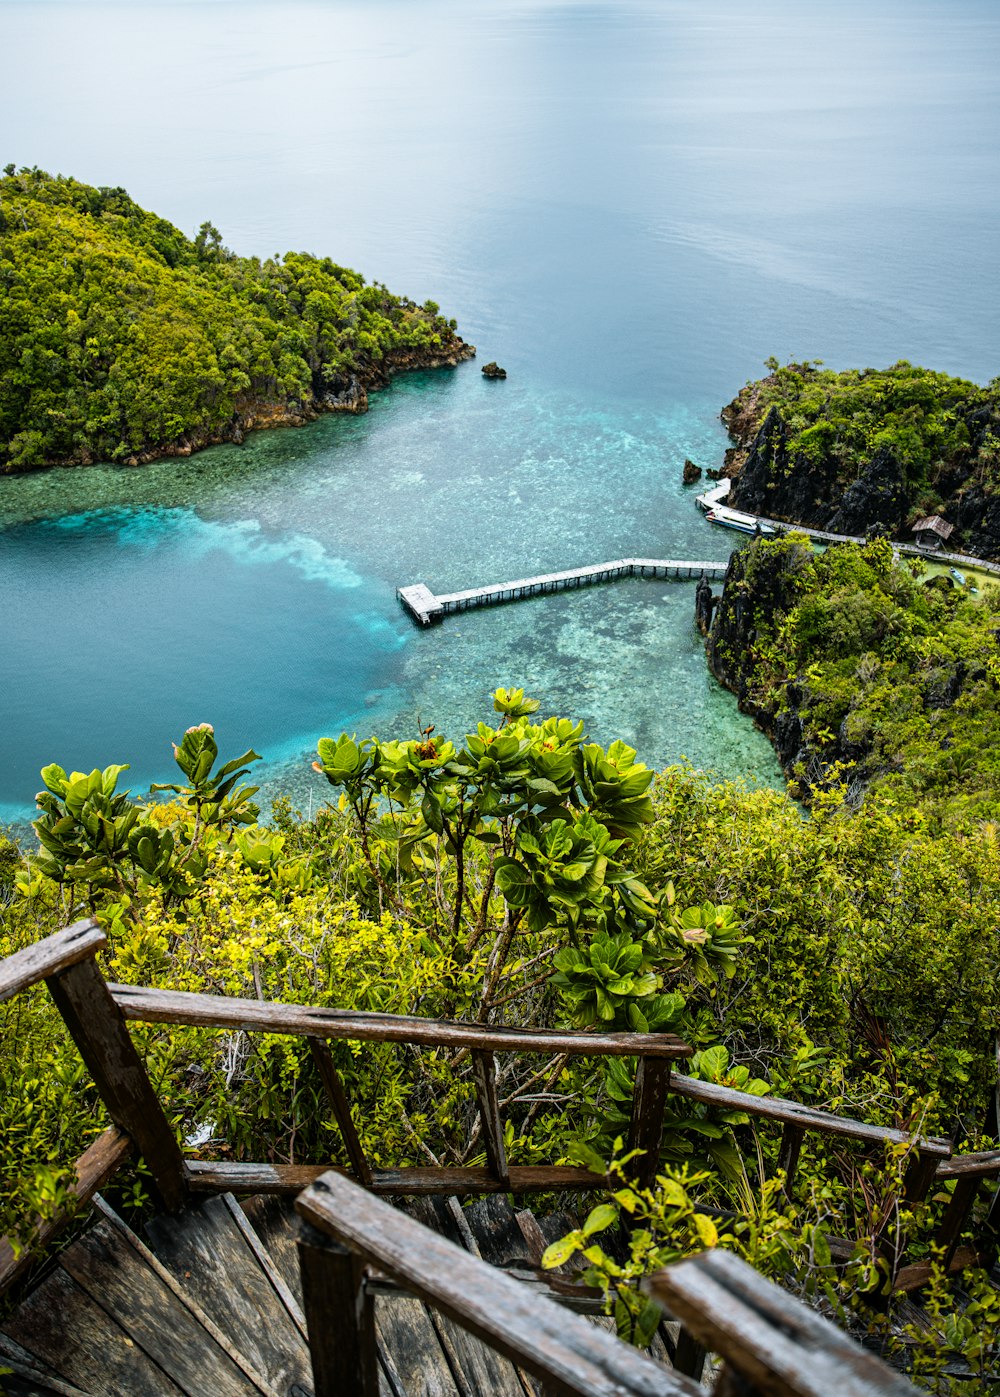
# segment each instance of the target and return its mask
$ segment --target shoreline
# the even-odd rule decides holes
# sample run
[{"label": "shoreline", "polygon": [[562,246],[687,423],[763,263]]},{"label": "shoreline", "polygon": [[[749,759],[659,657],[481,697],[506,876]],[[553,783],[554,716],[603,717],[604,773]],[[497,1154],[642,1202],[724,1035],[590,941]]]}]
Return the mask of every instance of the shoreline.
[{"label": "shoreline", "polygon": [[190,457],[200,451],[218,445],[242,445],[249,432],[301,427],[330,414],[364,415],[369,409],[369,395],[390,388],[395,377],[408,373],[453,368],[476,357],[476,347],[455,335],[450,345],[427,353],[410,350],[389,351],[377,364],[359,365],[336,391],[307,401],[291,400],[283,402],[257,398],[244,399],[226,423],[211,429],[194,427],[171,442],[146,448],[118,461],[85,452],[78,457],[43,462],[25,469],[3,470],[0,479],[39,474],[49,471],[87,468],[91,466],[139,467],[165,459]]}]

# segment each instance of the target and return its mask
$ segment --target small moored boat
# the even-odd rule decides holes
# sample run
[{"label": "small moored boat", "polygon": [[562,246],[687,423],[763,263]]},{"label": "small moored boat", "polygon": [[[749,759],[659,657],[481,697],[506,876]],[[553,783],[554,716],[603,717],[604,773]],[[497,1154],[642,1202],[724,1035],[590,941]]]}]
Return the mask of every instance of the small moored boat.
[{"label": "small moored boat", "polygon": [[775,536],[777,531],[772,525],[762,522],[755,517],[717,505],[706,514],[707,521],[754,536]]}]

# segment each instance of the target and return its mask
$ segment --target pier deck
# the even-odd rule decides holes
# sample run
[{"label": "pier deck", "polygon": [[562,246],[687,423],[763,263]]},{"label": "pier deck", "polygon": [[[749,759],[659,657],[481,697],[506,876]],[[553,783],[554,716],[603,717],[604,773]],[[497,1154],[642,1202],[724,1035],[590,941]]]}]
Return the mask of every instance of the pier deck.
[{"label": "pier deck", "polygon": [[613,561],[435,596],[423,582],[397,589],[397,597],[419,624],[428,625],[451,613],[478,607],[494,605],[538,595],[634,577],[685,579],[701,578],[720,579],[725,576],[727,563],[716,561],[633,559],[614,559]]}]

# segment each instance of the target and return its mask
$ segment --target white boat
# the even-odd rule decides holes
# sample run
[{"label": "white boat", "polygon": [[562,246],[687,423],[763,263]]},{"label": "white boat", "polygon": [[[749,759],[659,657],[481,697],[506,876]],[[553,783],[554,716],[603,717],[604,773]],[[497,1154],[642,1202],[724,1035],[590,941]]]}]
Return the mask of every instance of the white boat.
[{"label": "white boat", "polygon": [[737,531],[756,536],[775,536],[777,532],[774,526],[761,521],[756,517],[717,505],[705,515],[708,521]]}]

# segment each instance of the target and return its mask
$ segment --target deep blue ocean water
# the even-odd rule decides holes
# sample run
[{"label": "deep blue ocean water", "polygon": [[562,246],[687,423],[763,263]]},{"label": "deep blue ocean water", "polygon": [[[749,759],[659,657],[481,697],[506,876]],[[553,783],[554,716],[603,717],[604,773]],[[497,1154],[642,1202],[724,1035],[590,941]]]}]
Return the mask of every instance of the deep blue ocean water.
[{"label": "deep blue ocean water", "polygon": [[[580,3],[576,0],[194,0],[170,4],[0,0],[0,44],[24,60],[6,65],[0,97],[0,157],[118,186],[191,233],[208,217],[239,253],[324,252],[419,300],[432,296],[479,348],[479,363],[398,380],[361,419],[332,419],[139,469],[99,467],[0,480],[0,816],[22,816],[46,760],[77,768],[130,760],[136,789],[170,772],[170,744],[188,724],[212,720],[227,753],[251,744],[266,755],[267,790],[291,789],[302,807],[324,796],[305,759],[319,734],[350,730],[405,735],[430,722],[453,735],[475,725],[497,683],[524,684],[548,709],[582,717],[597,740],[626,737],[652,766],[679,759],[777,784],[781,777],[768,745],[705,673],[689,585],[633,582],[460,616],[420,633],[400,613],[394,588],[420,579],[440,591],[625,555],[725,558],[733,541],[705,524],[679,479],[684,457],[717,466],[727,441],[717,413],[768,356],[820,358],[834,368],[907,359],[985,382],[999,372],[996,237],[1000,176],[1000,11],[994,0],[757,0],[659,0]],[[478,365],[494,357],[509,370],[506,383],[484,382]]]}]

